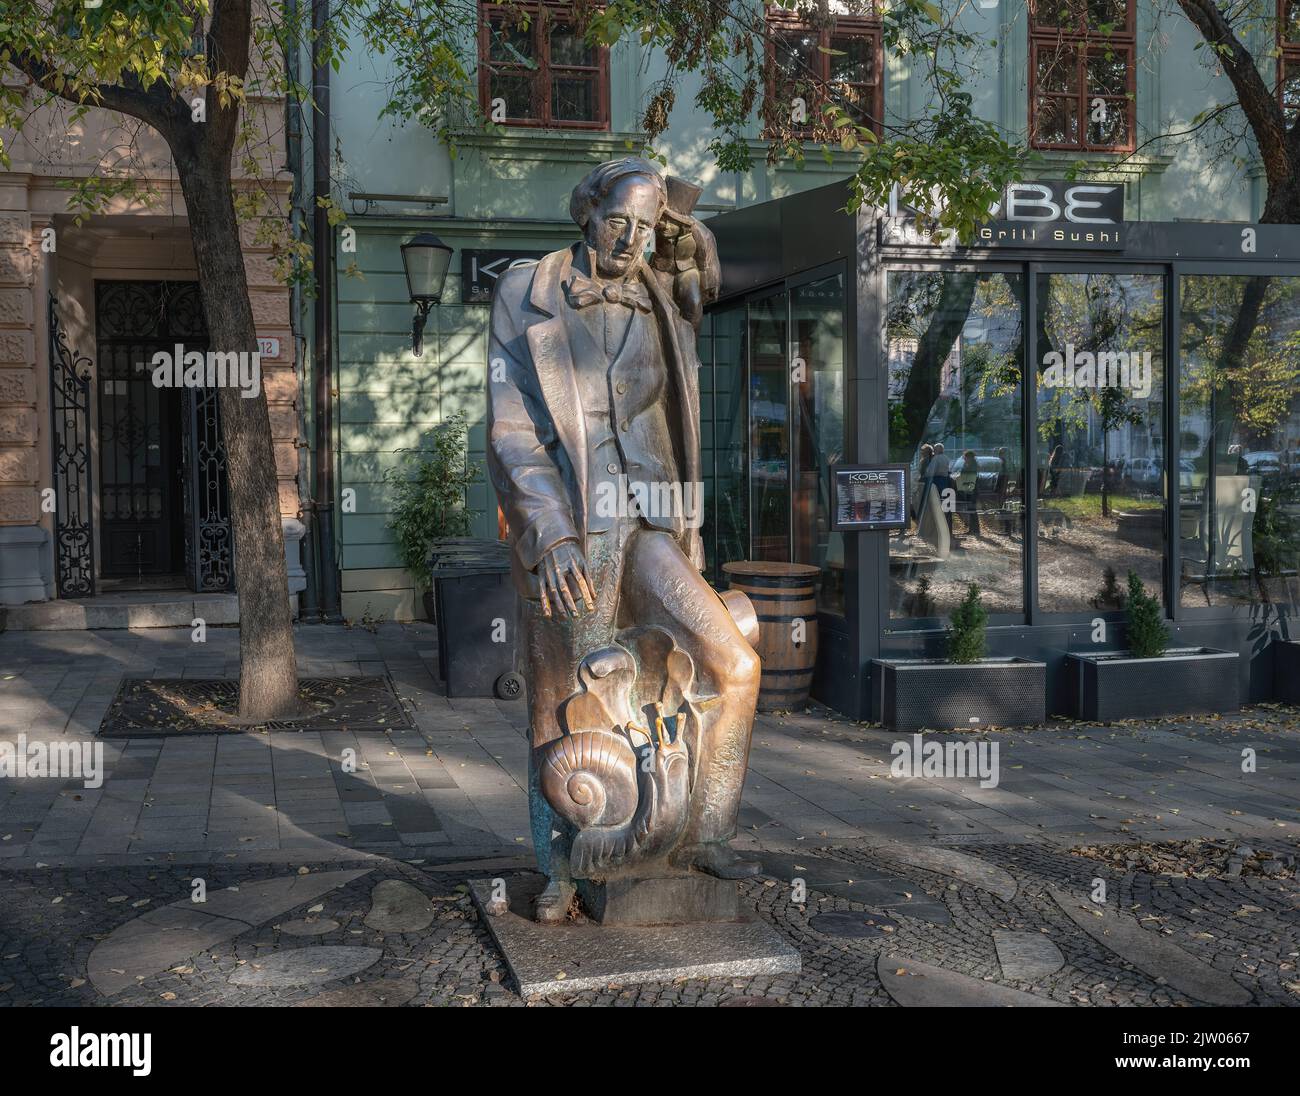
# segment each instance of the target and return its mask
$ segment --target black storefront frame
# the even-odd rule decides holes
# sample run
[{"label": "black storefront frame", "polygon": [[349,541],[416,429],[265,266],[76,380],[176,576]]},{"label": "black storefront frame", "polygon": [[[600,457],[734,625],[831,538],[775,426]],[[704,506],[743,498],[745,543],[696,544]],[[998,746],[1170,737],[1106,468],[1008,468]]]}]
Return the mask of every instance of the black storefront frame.
[{"label": "black storefront frame", "polygon": [[[843,282],[843,406],[844,452],[851,452],[854,445],[853,410],[857,405],[856,391],[850,366],[856,359],[855,314],[852,272],[846,257],[809,268],[782,280],[764,285],[741,296],[718,301],[711,313],[739,310],[744,327],[745,358],[739,365],[739,381],[743,394],[743,435],[747,449],[752,447],[752,422],[750,392],[753,347],[750,332],[750,311],[755,304],[783,297],[785,301],[784,328],[787,352],[792,344],[793,293],[802,287],[838,276]],[[849,550],[852,542],[846,539],[844,557],[844,614],[818,609],[819,642],[822,650],[817,672],[823,677],[822,692],[837,675],[830,667],[836,663],[849,665],[842,657],[853,645],[855,629],[850,626],[851,606],[856,593],[858,574],[856,555]],[[717,330],[710,331],[709,375],[714,497],[712,506],[705,509],[718,521],[718,479]],[[747,463],[743,487],[746,495],[746,559],[753,556],[753,461]],[[798,413],[795,409],[793,381],[788,379],[786,432],[789,460],[794,464]],[[787,516],[787,555],[794,555],[794,498],[792,465]],[[715,559],[713,569],[720,574],[721,561]]]},{"label": "black storefront frame", "polygon": [[[846,462],[883,464],[888,458],[888,374],[883,321],[889,270],[1017,272],[1025,276],[1023,347],[1025,367],[1036,361],[1037,274],[1061,272],[1157,273],[1164,277],[1163,454],[1165,470],[1162,590],[1173,646],[1208,646],[1241,651],[1241,699],[1252,700],[1270,696],[1273,662],[1268,644],[1280,624],[1275,610],[1259,618],[1259,605],[1182,606],[1177,586],[1181,567],[1178,515],[1177,448],[1180,435],[1181,279],[1189,274],[1300,276],[1300,226],[1190,222],[1126,224],[1124,250],[1090,251],[1007,247],[958,250],[881,245],[883,212],[866,206],[848,215],[849,185],[839,183],[711,218],[723,265],[721,308],[780,289],[847,252],[853,256],[845,302]],[[888,539],[884,536],[858,533],[845,543],[845,643],[823,643],[812,695],[856,719],[869,715],[871,658],[939,655],[944,631],[935,617],[907,629],[894,629],[888,614]],[[1067,712],[1066,655],[1071,652],[1097,649],[1090,639],[1093,619],[1106,618],[1112,647],[1122,648],[1121,613],[1042,613],[1037,605],[1037,491],[1027,491],[1022,569],[1024,623],[996,621],[988,630],[992,653],[1040,658],[1048,663],[1048,713]],[[1037,367],[1031,393],[1022,379],[1021,409],[1025,484],[1037,484]],[[1254,249],[1242,250],[1248,232]]]}]

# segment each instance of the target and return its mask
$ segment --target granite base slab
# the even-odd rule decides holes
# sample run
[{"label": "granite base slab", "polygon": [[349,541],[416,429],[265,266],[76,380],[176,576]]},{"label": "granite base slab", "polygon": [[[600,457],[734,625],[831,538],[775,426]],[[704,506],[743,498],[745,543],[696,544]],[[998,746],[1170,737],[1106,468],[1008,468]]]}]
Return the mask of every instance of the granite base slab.
[{"label": "granite base slab", "polygon": [[494,916],[485,912],[493,889],[490,880],[469,881],[470,892],[481,917],[503,955],[519,993],[524,996],[570,993],[616,984],[625,986],[687,978],[740,977],[801,972],[801,956],[770,925],[756,918],[649,927],[583,923],[540,925],[531,919],[534,900],[546,882],[539,874],[508,879],[508,911]]},{"label": "granite base slab", "polygon": [[686,872],[662,876],[617,878],[605,881],[577,880],[576,885],[581,904],[590,919],[603,925],[648,926],[703,922],[733,922],[741,916],[737,885],[734,881],[718,879],[698,872]]}]

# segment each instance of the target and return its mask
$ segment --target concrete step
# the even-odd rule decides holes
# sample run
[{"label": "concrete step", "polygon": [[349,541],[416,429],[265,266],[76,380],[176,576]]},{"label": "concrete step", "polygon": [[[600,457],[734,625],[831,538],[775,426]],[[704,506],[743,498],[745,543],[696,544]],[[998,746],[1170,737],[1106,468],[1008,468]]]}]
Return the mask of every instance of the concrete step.
[{"label": "concrete step", "polygon": [[[201,619],[209,626],[237,624],[239,619],[238,598],[236,593],[194,593],[187,591],[151,591],[103,594],[83,599],[65,599],[7,607],[3,626],[6,631],[42,630],[88,630],[169,627],[191,627],[195,619]],[[291,599],[296,607],[296,596]]]}]

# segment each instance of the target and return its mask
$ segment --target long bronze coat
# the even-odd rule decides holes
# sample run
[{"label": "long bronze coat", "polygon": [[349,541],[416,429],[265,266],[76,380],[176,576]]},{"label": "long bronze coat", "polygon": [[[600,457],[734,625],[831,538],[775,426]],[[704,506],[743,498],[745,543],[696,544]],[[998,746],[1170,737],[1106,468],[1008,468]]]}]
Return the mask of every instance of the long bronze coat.
[{"label": "long bronze coat", "polygon": [[[582,243],[548,254],[536,264],[510,269],[497,284],[492,310],[488,358],[487,460],[492,482],[504,504],[512,551],[514,580],[522,596],[537,598],[537,582],[532,572],[549,549],[564,538],[573,538],[585,552],[588,499],[587,438],[568,330],[573,315],[562,290]],[[639,276],[649,292],[670,379],[668,419],[678,474],[684,486],[700,484],[699,389],[694,327],[681,316],[666,287],[652,269],[644,267]],[[704,564],[698,528],[687,528],[683,531],[681,548],[698,569]]]}]

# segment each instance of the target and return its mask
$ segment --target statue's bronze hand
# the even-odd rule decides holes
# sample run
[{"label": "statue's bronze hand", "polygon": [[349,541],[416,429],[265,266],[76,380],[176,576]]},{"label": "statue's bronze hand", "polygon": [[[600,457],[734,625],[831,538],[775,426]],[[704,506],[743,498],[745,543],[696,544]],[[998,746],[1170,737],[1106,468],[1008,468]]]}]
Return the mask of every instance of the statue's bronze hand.
[{"label": "statue's bronze hand", "polygon": [[595,608],[593,585],[588,577],[586,562],[575,541],[563,540],[552,547],[543,558],[538,568],[539,590],[543,614],[548,617],[553,616],[552,603],[562,614],[566,612],[576,617],[581,613],[573,594],[580,596],[589,611]]}]

